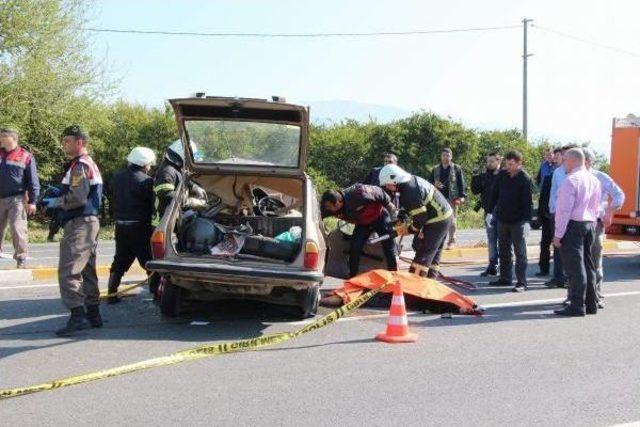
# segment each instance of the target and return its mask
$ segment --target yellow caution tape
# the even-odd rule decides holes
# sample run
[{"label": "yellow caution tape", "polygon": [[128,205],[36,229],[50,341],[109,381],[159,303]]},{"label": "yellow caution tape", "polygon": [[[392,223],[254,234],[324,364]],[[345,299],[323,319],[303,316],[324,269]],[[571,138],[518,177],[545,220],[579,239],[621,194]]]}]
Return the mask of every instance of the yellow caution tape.
[{"label": "yellow caution tape", "polygon": [[10,389],[0,390],[0,400],[45,391],[53,390],[65,387],[117,376],[153,368],[171,365],[184,362],[231,353],[256,350],[268,346],[278,345],[302,335],[335,323],[339,319],[359,307],[392,282],[387,282],[378,288],[367,292],[353,301],[346,304],[332,312],[296,331],[273,334],[260,337],[217,344],[208,344],[168,355],[100,371],[69,377],[31,386]]},{"label": "yellow caution tape", "polygon": [[143,286],[147,284],[147,280],[145,280],[126,287],[121,288],[121,289],[114,293],[108,293],[108,291],[105,291],[101,290],[100,295],[100,299],[106,299],[112,297],[120,297],[132,290]]}]

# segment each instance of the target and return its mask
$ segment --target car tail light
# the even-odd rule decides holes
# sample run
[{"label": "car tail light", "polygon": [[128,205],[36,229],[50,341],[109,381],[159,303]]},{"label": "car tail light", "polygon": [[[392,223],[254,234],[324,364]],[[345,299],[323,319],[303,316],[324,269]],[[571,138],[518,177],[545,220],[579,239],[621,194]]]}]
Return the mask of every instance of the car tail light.
[{"label": "car tail light", "polygon": [[304,267],[308,269],[317,269],[318,265],[319,257],[319,249],[316,243],[312,241],[307,241],[305,245],[304,263]]},{"label": "car tail light", "polygon": [[154,259],[160,259],[164,257],[165,249],[165,235],[163,231],[157,230],[153,232],[151,239],[151,245],[152,255]]}]

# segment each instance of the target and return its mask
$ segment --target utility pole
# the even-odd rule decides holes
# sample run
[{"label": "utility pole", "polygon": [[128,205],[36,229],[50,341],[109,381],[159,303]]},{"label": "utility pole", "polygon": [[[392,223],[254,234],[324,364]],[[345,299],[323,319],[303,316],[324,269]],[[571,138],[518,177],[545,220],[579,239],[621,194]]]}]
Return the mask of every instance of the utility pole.
[{"label": "utility pole", "polygon": [[526,18],[522,20],[523,26],[523,56],[522,54],[523,62],[523,118],[522,129],[523,135],[525,140],[528,140],[528,113],[527,90],[528,86],[527,81],[527,67],[528,57],[533,55],[528,53],[527,38],[527,34],[528,24],[534,20]]}]

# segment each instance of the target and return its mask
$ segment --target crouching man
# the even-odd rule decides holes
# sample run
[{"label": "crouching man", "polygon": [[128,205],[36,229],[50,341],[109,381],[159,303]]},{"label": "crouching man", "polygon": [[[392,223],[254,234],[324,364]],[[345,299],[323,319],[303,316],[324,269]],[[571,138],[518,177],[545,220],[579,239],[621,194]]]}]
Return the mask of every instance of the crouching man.
[{"label": "crouching man", "polygon": [[424,179],[411,174],[394,164],[390,164],[383,167],[380,172],[380,185],[390,191],[399,193],[400,206],[408,213],[408,225],[404,231],[396,227],[397,234],[417,234],[412,243],[415,255],[409,271],[423,277],[436,278],[439,274],[439,260],[441,251],[452,221],[453,210],[448,201],[436,187]]},{"label": "crouching man", "polygon": [[[351,240],[349,263],[350,277],[356,276],[359,270],[360,258],[363,249],[371,233],[375,231],[379,235],[389,234],[391,227],[390,213],[394,213],[396,209],[387,193],[381,187],[357,184],[343,190],[328,190],[322,195],[321,202],[322,217],[334,216],[355,225]],[[382,241],[383,250],[387,263],[388,270],[394,271],[398,270],[393,238]]]}]

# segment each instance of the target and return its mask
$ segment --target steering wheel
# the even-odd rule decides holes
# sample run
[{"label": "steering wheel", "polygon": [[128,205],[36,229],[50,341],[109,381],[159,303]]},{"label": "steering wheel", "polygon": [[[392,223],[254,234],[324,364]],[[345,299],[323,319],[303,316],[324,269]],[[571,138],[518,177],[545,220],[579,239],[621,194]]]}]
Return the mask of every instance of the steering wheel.
[{"label": "steering wheel", "polygon": [[281,215],[285,213],[286,207],[281,201],[275,198],[267,196],[260,199],[257,205],[259,211],[261,215],[268,217],[276,217]]}]

